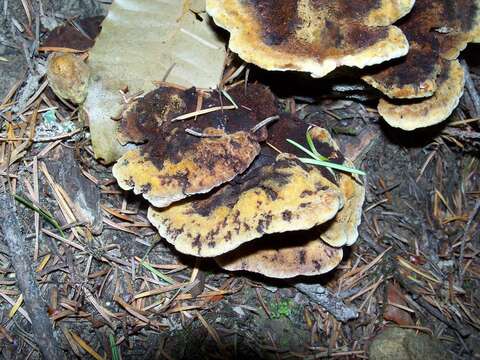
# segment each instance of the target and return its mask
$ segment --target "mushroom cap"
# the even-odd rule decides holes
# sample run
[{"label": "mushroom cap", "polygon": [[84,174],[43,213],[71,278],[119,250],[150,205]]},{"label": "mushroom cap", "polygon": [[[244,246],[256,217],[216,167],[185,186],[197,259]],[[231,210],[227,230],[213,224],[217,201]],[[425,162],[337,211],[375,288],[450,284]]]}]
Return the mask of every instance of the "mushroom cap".
[{"label": "mushroom cap", "polygon": [[[343,193],[345,200],[344,206],[328,224],[325,224],[325,230],[322,234],[322,239],[330,245],[337,247],[348,245],[352,245],[358,237],[358,233],[357,229],[361,221],[361,214],[365,196],[365,187],[358,176],[348,173],[338,171],[330,172],[325,167],[319,167],[319,171],[337,185]],[[281,151],[289,153],[299,157],[306,157],[300,150],[284,140],[289,139],[301,144],[305,144],[306,133],[308,130],[318,152],[333,162],[353,167],[352,163],[349,159],[345,159],[338,146],[332,138],[327,130],[320,127],[309,124],[295,117],[283,114],[279,120],[270,126],[269,132],[268,143]]]},{"label": "mushroom cap", "polygon": [[231,252],[214,258],[218,265],[229,271],[246,271],[258,273],[271,278],[290,278],[301,275],[308,276],[320,275],[332,270],[341,262],[343,255],[343,249],[330,246],[320,239],[321,229],[312,229],[307,231],[300,231],[269,235],[263,240],[244,244]]},{"label": "mushroom cap", "polygon": [[343,196],[336,185],[326,179],[316,167],[306,165],[288,155],[279,155],[272,164],[269,154],[258,157],[259,166],[253,165],[245,175],[231,183],[223,186],[207,197],[194,199],[180,204],[175,204],[165,209],[157,209],[150,207],[148,214],[149,221],[158,229],[160,235],[173,245],[180,252],[201,257],[210,257],[217,256],[232,250],[244,243],[267,234],[297,230],[309,229],[333,218],[343,205]]},{"label": "mushroom cap", "polygon": [[149,154],[138,149],[127,151],[113,167],[112,172],[120,187],[125,190],[133,190],[135,194],[140,194],[153,205],[159,207],[167,206],[190,195],[209,192],[213,188],[231,180],[237,175],[245,171],[260,151],[260,145],[252,138],[248,132],[241,131],[231,134],[227,134],[222,130],[207,128],[203,133],[219,137],[196,138],[190,135],[176,132],[180,136],[193,139],[181,151],[181,159],[165,158],[159,165],[159,159],[152,159]]},{"label": "mushroom cap", "polygon": [[81,56],[69,53],[54,53],[48,57],[47,76],[50,86],[56,95],[63,99],[66,99],[76,104],[80,104],[85,100],[87,93],[87,88],[90,76],[90,70]]},{"label": "mushroom cap", "polygon": [[[120,141],[126,142],[144,143],[137,148],[126,152],[114,166],[112,171],[121,188],[127,190],[133,189],[136,194],[141,194],[152,204],[157,207],[164,207],[193,194],[205,193],[244,172],[260,152],[259,141],[266,138],[267,132],[263,128],[253,133],[249,130],[264,119],[275,114],[276,110],[274,97],[266,87],[259,85],[251,85],[247,93],[240,86],[230,90],[230,96],[238,104],[243,105],[237,109],[214,112],[183,121],[173,121],[177,116],[196,111],[199,101],[205,109],[222,105],[217,96],[197,92],[193,89],[184,90],[179,88],[169,87],[158,88],[136,102],[127,110],[120,127]],[[190,127],[203,133],[205,137],[194,136],[184,131]]]},{"label": "mushroom cap", "polygon": [[399,103],[381,99],[378,106],[378,110],[381,115],[389,125],[400,128],[404,130],[412,130],[437,124],[445,120],[453,111],[457,106],[464,90],[465,78],[464,69],[457,60],[449,61],[442,61],[441,71],[437,80],[437,89],[432,97],[415,102],[411,101],[412,100]]},{"label": "mushroom cap", "polygon": [[377,89],[390,98],[406,99],[428,97],[433,95],[437,88],[437,78],[440,70],[438,53],[433,50],[430,43],[420,44],[412,41],[410,44],[410,49],[405,61],[402,61],[394,65],[391,64],[382,66],[380,71],[372,75],[367,75],[362,77],[363,80],[373,87]]},{"label": "mushroom cap", "polygon": [[391,98],[418,98],[432,96],[438,87],[437,81],[441,71],[443,60],[454,60],[469,42],[480,42],[480,0],[417,0],[411,13],[400,22],[399,26],[407,37],[410,44],[410,49],[407,55],[403,58],[374,70],[372,74],[362,77],[365,81]]},{"label": "mushroom cap", "polygon": [[[230,252],[215,258],[216,262],[223,268],[230,271],[238,271],[242,270],[259,273],[269,277],[278,278],[287,278],[303,275],[309,276],[323,274],[335,268],[341,260],[343,255],[342,246],[347,245],[352,245],[358,237],[358,227],[361,221],[362,208],[365,196],[365,187],[355,175],[339,172],[334,172],[335,180],[343,194],[345,201],[343,208],[328,222],[307,231],[294,231],[281,234],[270,234],[260,241],[255,241],[245,244]],[[287,148],[292,152],[298,152],[297,148],[291,146],[282,139],[289,138],[299,143],[305,143],[305,133],[310,125],[292,116],[283,115],[280,120],[270,127],[268,143],[283,150]],[[351,161],[343,158],[336,143],[332,138],[327,130],[319,127],[311,127],[309,131],[315,146],[321,155],[328,157],[332,161],[353,166]]]},{"label": "mushroom cap", "polygon": [[414,0],[381,1],[375,0],[353,1],[348,0],[326,1],[298,0],[284,0],[280,1],[270,0],[207,0],[207,11],[213,18],[216,24],[229,31],[231,35],[229,47],[244,60],[267,70],[292,70],[308,72],[314,77],[322,77],[340,66],[353,66],[362,68],[366,66],[376,64],[405,55],[408,51],[408,42],[401,30],[391,24],[411,10]]}]

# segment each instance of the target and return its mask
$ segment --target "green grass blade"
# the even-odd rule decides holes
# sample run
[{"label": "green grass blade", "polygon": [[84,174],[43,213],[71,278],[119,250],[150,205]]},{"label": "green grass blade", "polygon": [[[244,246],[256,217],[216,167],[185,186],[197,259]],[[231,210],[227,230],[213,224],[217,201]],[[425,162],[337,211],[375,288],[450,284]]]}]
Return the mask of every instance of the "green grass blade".
[{"label": "green grass blade", "polygon": [[111,334],[109,336],[109,341],[111,349],[112,356],[112,360],[120,360],[120,356],[117,344],[116,343],[114,336]]},{"label": "green grass blade", "polygon": [[311,158],[299,158],[299,160],[305,163],[315,165],[323,166],[332,169],[340,170],[346,172],[362,175],[366,175],[367,174],[363,171],[343,165],[331,162],[325,157],[318,153],[315,147],[313,140],[308,131],[307,130],[306,139],[307,137],[307,142],[311,150],[309,150],[300,144],[290,139],[286,139],[286,141],[301,150],[307,154],[311,156]]},{"label": "green grass blade", "polygon": [[299,160],[307,164],[317,165],[342,171],[360,175],[367,175],[364,171],[357,169],[349,167],[343,165],[317,159],[307,158],[299,158]]},{"label": "green grass blade", "polygon": [[314,157],[319,159],[320,160],[324,161],[328,161],[328,158],[322,155],[318,152],[316,148],[313,140],[310,134],[310,128],[306,133],[306,139],[309,146],[312,152],[315,156]]},{"label": "green grass blade", "polygon": [[298,143],[290,139],[287,139],[285,140],[299,149],[303,151],[307,154],[311,156],[312,158],[316,158],[316,155],[311,151],[306,148]]},{"label": "green grass blade", "polygon": [[170,284],[176,284],[176,281],[171,278],[168,276],[162,273],[153,267],[149,264],[142,261],[141,264],[143,266],[157,276],[166,282]]},{"label": "green grass blade", "polygon": [[19,195],[15,194],[14,197],[16,200],[28,208],[36,212],[45,220],[57,229],[65,239],[65,235],[59,223],[48,211],[41,208],[37,206],[31,201]]}]

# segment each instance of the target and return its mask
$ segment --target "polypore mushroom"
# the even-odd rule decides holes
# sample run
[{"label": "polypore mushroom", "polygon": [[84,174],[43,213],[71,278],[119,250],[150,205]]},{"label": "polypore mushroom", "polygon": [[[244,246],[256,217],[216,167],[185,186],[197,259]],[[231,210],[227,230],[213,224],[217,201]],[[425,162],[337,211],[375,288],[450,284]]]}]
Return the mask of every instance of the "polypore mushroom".
[{"label": "polypore mushroom", "polygon": [[300,231],[270,235],[260,241],[256,241],[245,244],[233,251],[215,258],[218,265],[229,271],[246,271],[258,273],[268,277],[285,279],[301,275],[306,276],[312,276],[327,273],[336,267],[343,258],[343,251],[341,247],[334,247],[330,246],[320,239],[321,227],[305,231]]},{"label": "polypore mushroom", "polygon": [[[316,127],[309,129],[309,125],[290,115],[282,114],[277,122],[270,125],[270,132],[264,128],[256,129],[255,125],[277,113],[275,99],[265,86],[251,84],[245,92],[244,86],[236,86],[228,90],[228,97],[220,101],[217,95],[173,86],[160,87],[134,102],[125,112],[120,127],[120,142],[136,142],[140,147],[129,151],[114,165],[113,173],[122,188],[142,194],[153,206],[149,208],[148,217],[159,233],[180,252],[201,257],[213,257],[226,254],[216,260],[228,270],[241,269],[259,272],[271,277],[321,274],[334,268],[342,259],[342,246],[354,242],[359,221],[358,213],[363,201],[363,187],[357,179],[346,174],[334,174],[325,168],[305,164],[296,158],[300,153],[286,139],[304,142],[306,132],[310,131],[315,145],[321,153],[336,163],[347,163],[326,130]],[[262,265],[266,259],[281,261],[282,270],[276,273],[271,264]],[[275,241],[275,249],[267,234],[292,241]],[[238,108],[232,109],[219,105],[232,100]],[[258,250],[249,255],[245,243],[251,243]],[[217,109],[200,115],[194,120],[193,114],[198,114],[199,104],[202,110]],[[190,127],[196,129],[201,137],[184,132]]]},{"label": "polypore mushroom", "polygon": [[[364,196],[364,188],[359,179],[352,175],[334,173],[325,168],[306,164],[297,157],[302,155],[297,148],[288,143],[287,139],[303,143],[308,131],[317,150],[332,162],[349,165],[326,130],[316,127],[310,129],[308,124],[291,115],[281,114],[268,131],[255,125],[277,113],[275,99],[265,86],[252,84],[246,89],[242,86],[235,86],[229,90],[226,98],[220,101],[217,95],[169,86],[160,87],[133,103],[126,111],[120,126],[120,141],[140,144],[138,148],[128,152],[115,164],[113,172],[121,187],[140,193],[154,205],[148,209],[148,218],[163,237],[182,253],[202,257],[220,257],[216,260],[227,269],[240,269],[260,272],[271,277],[321,274],[334,268],[342,258],[342,246],[351,244],[356,240],[361,208]],[[262,262],[281,259],[283,270],[277,276],[270,263],[262,267]],[[257,244],[256,251],[251,252],[245,243]],[[226,101],[231,101],[235,106],[225,107]],[[193,128],[195,133],[184,131]]]},{"label": "polypore mushroom", "polygon": [[69,100],[76,104],[82,103],[85,99],[87,93],[87,89],[90,76],[90,69],[84,62],[84,60],[81,56],[69,53],[54,53],[48,57],[47,77],[51,88],[58,97]]},{"label": "polypore mushroom", "polygon": [[205,0],[184,1],[174,0],[135,0],[133,1],[113,1],[106,18],[102,24],[102,30],[89,54],[88,61],[92,74],[87,97],[83,105],[81,115],[90,126],[92,145],[96,157],[107,163],[116,161],[129,147],[121,146],[112,134],[116,132],[117,122],[111,119],[119,117],[124,103],[121,91],[129,90],[127,96],[136,94],[140,91],[146,93],[157,87],[153,82],[163,80],[187,87],[207,88],[215,88],[221,79],[225,62],[226,50],[223,41],[205,13]]},{"label": "polypore mushroom", "polygon": [[273,0],[207,0],[207,11],[213,18],[216,24],[230,32],[229,47],[244,60],[267,70],[292,70],[308,72],[315,77],[321,77],[340,66],[353,66],[362,68],[366,66],[376,64],[405,55],[408,50],[408,42],[400,29],[390,25],[411,11],[414,0],[380,1],[376,0],[360,1],[340,0],[334,1],[288,0],[277,1]]},{"label": "polypore mushroom", "polygon": [[[398,102],[382,99],[379,106],[379,111],[389,124],[406,130],[410,130],[435,124],[445,120],[455,108],[463,92],[464,73],[461,67],[455,60],[468,43],[480,41],[480,1],[476,0],[449,1],[445,0],[417,0],[411,13],[400,22],[399,26],[407,37],[411,47],[405,58],[400,59],[394,63],[383,66],[363,78],[368,83],[381,91],[391,99],[412,99],[432,97],[419,102],[419,100]],[[439,94],[435,95],[438,90]]]},{"label": "polypore mushroom", "polygon": [[261,166],[255,166],[244,177],[224,186],[206,198],[196,199],[180,204],[175,204],[166,209],[149,208],[148,218],[166,240],[174,245],[177,250],[184,253],[202,257],[210,257],[217,256],[232,250],[244,243],[268,234],[297,230],[308,229],[332,219],[343,205],[343,197],[337,186],[324,177],[318,169],[310,165],[306,165],[288,155],[278,155],[277,159],[266,153],[263,158],[257,159]]},{"label": "polypore mushroom", "polygon": [[[215,258],[216,262],[223,268],[230,271],[242,270],[259,273],[269,277],[282,278],[294,277],[300,275],[317,275],[325,273],[336,267],[343,257],[342,245],[352,245],[358,237],[357,229],[360,223],[362,206],[365,196],[365,189],[356,175],[340,173],[334,177],[344,198],[344,206],[331,220],[309,231],[300,231],[270,235],[267,239],[246,244],[233,251]],[[279,140],[284,136],[292,138],[298,138],[308,130],[308,125],[292,117],[287,117],[273,125],[269,132],[276,135],[269,138],[269,144],[286,148],[297,154],[297,149]],[[351,164],[350,160],[344,159],[340,153],[338,147],[326,130],[318,127],[314,127],[309,130],[316,148],[330,160],[340,163]]]},{"label": "polypore mushroom", "polygon": [[392,126],[400,128],[404,130],[412,130],[437,124],[448,118],[457,106],[464,91],[465,76],[463,68],[457,60],[453,61],[449,61],[443,60],[440,73],[435,82],[436,86],[436,90],[432,96],[425,98],[420,101],[404,101],[394,102],[384,99],[380,99],[378,106],[378,110],[381,116]]},{"label": "polypore mushroom", "polygon": [[[120,139],[122,143],[131,142],[144,144],[124,154],[113,167],[113,174],[122,188],[126,190],[133,189],[136,194],[141,194],[152,204],[157,207],[164,207],[193,194],[209,192],[213,188],[231,180],[237,175],[244,172],[260,152],[259,142],[267,137],[265,128],[254,131],[255,125],[277,113],[274,97],[266,87],[252,84],[245,95],[243,87],[237,86],[230,90],[230,98],[243,106],[225,108],[217,95],[172,87],[160,87],[134,103],[126,113],[120,126]],[[202,111],[216,110],[204,114],[195,119],[192,114],[190,121],[182,121],[177,117],[190,113],[195,113],[196,109]],[[224,97],[223,102],[230,101]]]}]

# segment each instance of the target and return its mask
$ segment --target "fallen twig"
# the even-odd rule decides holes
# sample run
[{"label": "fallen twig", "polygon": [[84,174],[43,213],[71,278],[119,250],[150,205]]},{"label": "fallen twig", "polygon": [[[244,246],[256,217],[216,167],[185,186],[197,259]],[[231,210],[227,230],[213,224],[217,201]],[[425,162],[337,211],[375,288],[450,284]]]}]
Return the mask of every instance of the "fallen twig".
[{"label": "fallen twig", "polygon": [[45,359],[62,359],[63,357],[59,350],[54,336],[52,324],[47,313],[47,307],[42,298],[38,287],[35,280],[35,276],[31,264],[30,257],[24,247],[25,240],[21,232],[21,228],[18,220],[16,216],[16,209],[13,198],[5,192],[0,197],[0,217],[1,221],[0,225],[5,241],[8,245],[13,266],[16,274],[17,284],[24,297],[25,307],[32,321],[32,330],[37,344],[42,354]]},{"label": "fallen twig", "polygon": [[353,307],[345,305],[343,301],[328,290],[320,285],[316,284],[307,284],[299,283],[294,285],[296,289],[308,297],[312,301],[318,304],[331,314],[338,320],[342,322],[346,322],[350,320],[358,318],[358,311]]},{"label": "fallen twig", "polygon": [[446,128],[443,132],[444,134],[452,136],[457,137],[463,140],[479,140],[480,138],[480,133],[478,132],[462,130],[454,128]]}]

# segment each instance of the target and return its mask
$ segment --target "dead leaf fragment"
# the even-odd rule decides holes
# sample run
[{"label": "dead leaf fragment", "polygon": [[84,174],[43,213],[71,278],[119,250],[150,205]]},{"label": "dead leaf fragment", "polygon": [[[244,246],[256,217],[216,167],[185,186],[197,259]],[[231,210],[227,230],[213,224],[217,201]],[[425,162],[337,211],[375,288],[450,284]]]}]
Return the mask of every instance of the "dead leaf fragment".
[{"label": "dead leaf fragment", "polygon": [[101,24],[104,18],[103,16],[96,16],[82,19],[76,19],[66,23],[56,28],[49,32],[46,38],[42,43],[42,49],[62,48],[80,51],[87,51],[94,45],[95,39],[101,31]]},{"label": "dead leaf fragment", "polygon": [[401,308],[403,307],[407,307],[407,304],[403,296],[399,287],[395,285],[390,283],[387,287],[387,297],[388,303],[386,307],[385,306],[384,319],[387,320],[392,321],[399,325],[413,325],[414,323],[412,318],[409,312]]},{"label": "dead leaf fragment", "polygon": [[[122,146],[112,134],[116,134],[118,123],[111,118],[117,118],[122,110],[123,100],[119,90],[127,88],[132,95],[139,91],[148,92],[154,88],[153,82],[164,80],[188,87],[195,86],[201,88],[215,88],[221,79],[226,53],[224,43],[210,23],[209,18],[204,12],[191,12],[185,1],[171,0],[154,1],[150,0],[137,0],[133,1],[116,1],[111,5],[108,15],[102,25],[102,30],[90,54],[89,62],[92,72],[92,78],[85,103],[83,116],[90,125],[93,149],[97,158],[101,158],[104,162],[109,163],[119,158],[129,148]],[[202,2],[195,1],[194,5],[197,11],[201,8]]]}]

